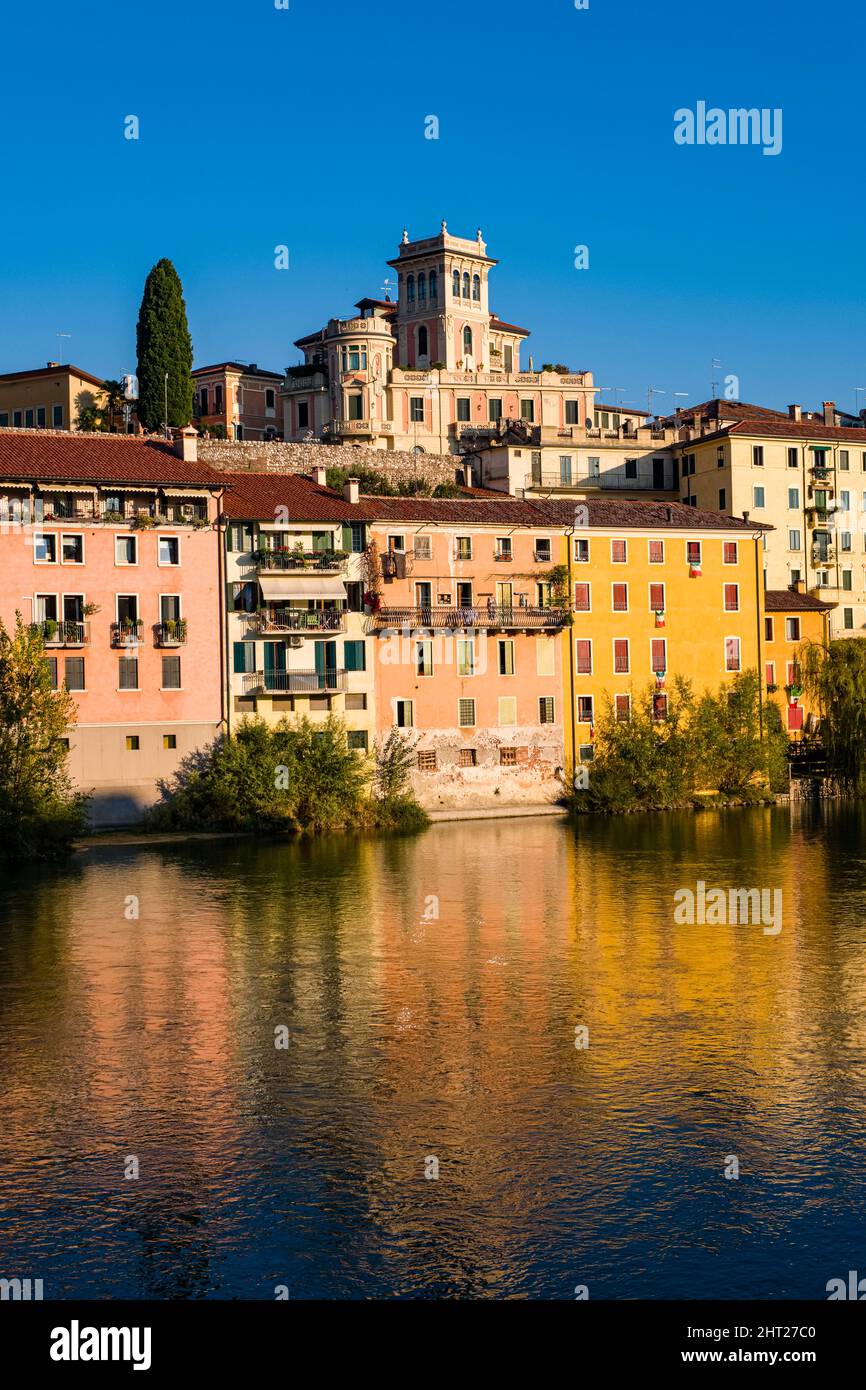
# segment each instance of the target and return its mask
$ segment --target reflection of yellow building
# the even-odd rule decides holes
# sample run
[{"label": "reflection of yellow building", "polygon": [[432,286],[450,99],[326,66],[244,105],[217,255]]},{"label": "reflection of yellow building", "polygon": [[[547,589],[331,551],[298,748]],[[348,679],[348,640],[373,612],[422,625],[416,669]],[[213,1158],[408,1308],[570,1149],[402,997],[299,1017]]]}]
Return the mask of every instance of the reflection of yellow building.
[{"label": "reflection of yellow building", "polygon": [[817,713],[811,706],[800,684],[798,653],[801,643],[828,643],[829,615],[833,605],[805,593],[801,584],[798,590],[769,590],[765,592],[764,643],[764,664],[763,677],[769,697],[779,706],[783,722],[791,738],[798,740],[809,726],[810,716]]},{"label": "reflection of yellow building", "polygon": [[0,375],[0,427],[74,430],[79,413],[90,406],[103,406],[105,399],[102,380],[76,367],[51,362],[44,368]]}]

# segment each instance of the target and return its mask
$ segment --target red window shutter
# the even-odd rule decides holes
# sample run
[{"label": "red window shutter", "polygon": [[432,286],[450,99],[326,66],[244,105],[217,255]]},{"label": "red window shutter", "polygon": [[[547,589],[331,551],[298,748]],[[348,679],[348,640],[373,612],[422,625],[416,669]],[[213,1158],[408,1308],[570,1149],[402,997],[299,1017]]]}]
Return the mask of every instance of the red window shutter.
[{"label": "red window shutter", "polygon": [[575,610],[581,612],[586,612],[590,611],[590,588],[589,583],[575,583]]},{"label": "red window shutter", "polygon": [[625,563],[627,554],[626,547],[626,541],[624,540],[613,540],[611,544],[611,551],[613,563]]},{"label": "red window shutter", "polygon": [[590,674],[592,669],[591,654],[591,644],[589,640],[585,639],[578,639],[576,643],[576,662],[578,674]]},{"label": "red window shutter", "polygon": [[787,715],[787,726],[790,731],[799,730],[803,729],[804,715],[804,709],[799,705],[789,704]]},{"label": "red window shutter", "polygon": [[726,611],[738,611],[739,607],[738,585],[734,584],[724,584],[724,605]]},{"label": "red window shutter", "polygon": [[627,611],[628,607],[627,584],[623,583],[615,583],[613,586],[613,611]]},{"label": "red window shutter", "polygon": [[665,606],[664,587],[664,583],[654,583],[650,585],[650,608],[656,611],[663,610]]},{"label": "red window shutter", "polygon": [[627,639],[616,639],[614,643],[614,669],[616,673],[627,673],[629,669],[629,645]]},{"label": "red window shutter", "polygon": [[666,671],[666,642],[662,639],[653,639],[651,644],[652,662],[652,668],[654,672],[661,671]]}]

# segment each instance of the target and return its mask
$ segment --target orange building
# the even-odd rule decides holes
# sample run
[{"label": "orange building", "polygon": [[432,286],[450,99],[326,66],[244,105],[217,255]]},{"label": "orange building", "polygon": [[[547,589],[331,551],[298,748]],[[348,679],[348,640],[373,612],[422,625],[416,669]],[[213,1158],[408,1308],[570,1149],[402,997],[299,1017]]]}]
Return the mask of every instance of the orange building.
[{"label": "orange building", "polygon": [[829,613],[835,605],[818,599],[805,592],[802,584],[798,589],[767,590],[764,595],[764,678],[768,695],[779,706],[784,725],[793,740],[799,740],[818,714],[811,706],[800,682],[798,655],[801,644],[811,642],[826,644],[829,640]]}]

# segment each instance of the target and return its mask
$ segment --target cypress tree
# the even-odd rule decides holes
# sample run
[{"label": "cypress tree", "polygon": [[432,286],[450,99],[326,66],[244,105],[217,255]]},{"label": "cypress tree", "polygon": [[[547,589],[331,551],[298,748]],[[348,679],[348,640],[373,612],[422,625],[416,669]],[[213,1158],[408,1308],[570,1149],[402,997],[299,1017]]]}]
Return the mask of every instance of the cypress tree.
[{"label": "cypress tree", "polygon": [[152,432],[161,429],[165,416],[165,374],[168,373],[168,425],[181,428],[189,423],[192,413],[193,391],[192,372],[192,348],[181,282],[171,261],[163,258],[149,272],[144,289],[137,326],[137,351],[139,388],[138,417],[143,426]]}]

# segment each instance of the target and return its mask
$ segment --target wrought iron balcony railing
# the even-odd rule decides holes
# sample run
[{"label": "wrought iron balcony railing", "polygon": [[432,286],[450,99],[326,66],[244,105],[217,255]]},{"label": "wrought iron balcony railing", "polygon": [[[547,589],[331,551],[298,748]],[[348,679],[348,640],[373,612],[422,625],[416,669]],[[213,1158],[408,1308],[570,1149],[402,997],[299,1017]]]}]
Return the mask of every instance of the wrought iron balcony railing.
[{"label": "wrought iron balcony railing", "polygon": [[292,671],[268,670],[243,675],[243,686],[244,694],[327,694],[345,691],[347,684],[347,671],[340,669],[327,669],[323,671]]},{"label": "wrought iron balcony railing", "polygon": [[427,629],[510,629],[541,630],[562,628],[566,619],[566,610],[558,607],[534,607],[515,605],[503,606],[499,605],[487,606],[482,605],[467,607],[382,607],[372,616],[376,629],[400,629],[405,627]]}]

